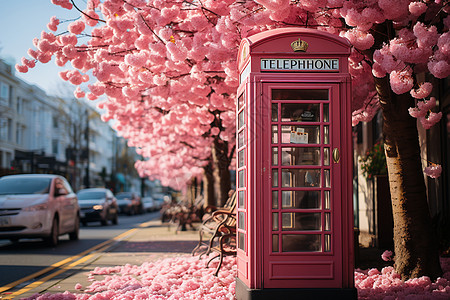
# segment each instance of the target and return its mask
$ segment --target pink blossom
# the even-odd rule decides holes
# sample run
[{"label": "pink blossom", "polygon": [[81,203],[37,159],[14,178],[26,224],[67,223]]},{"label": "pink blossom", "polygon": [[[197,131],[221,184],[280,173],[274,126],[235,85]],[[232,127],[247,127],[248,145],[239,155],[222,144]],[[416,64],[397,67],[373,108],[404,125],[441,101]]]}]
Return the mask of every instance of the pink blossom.
[{"label": "pink blossom", "polygon": [[410,70],[396,71],[395,70],[390,73],[390,81],[391,87],[393,92],[397,94],[402,94],[407,92],[411,90],[414,84],[413,78],[412,78]]},{"label": "pink blossom", "polygon": [[411,96],[417,99],[426,98],[431,93],[433,86],[432,84],[428,82],[423,82],[425,83],[420,84],[418,89],[414,90],[413,88],[411,91]]},{"label": "pink blossom", "polygon": [[85,24],[83,21],[79,20],[73,22],[68,25],[68,31],[73,34],[77,35],[81,33],[82,33],[85,28]]},{"label": "pink blossom", "polygon": [[432,164],[432,165],[427,167],[424,169],[424,173],[428,176],[435,179],[436,178],[440,177],[442,170],[442,169],[441,165],[437,164]]},{"label": "pink blossom", "polygon": [[28,67],[26,65],[22,65],[16,64],[15,67],[17,71],[23,73],[27,73],[28,71]]},{"label": "pink blossom", "polygon": [[50,21],[47,26],[48,29],[52,31],[56,31],[57,30],[57,26],[58,26],[60,22],[59,19],[58,19],[54,16],[53,15],[50,19]]},{"label": "pink blossom", "polygon": [[92,27],[97,25],[98,24],[99,16],[94,10],[90,9],[87,9],[83,11],[84,13],[82,16],[83,21],[88,25]]},{"label": "pink blossom", "polygon": [[409,5],[409,10],[412,15],[416,16],[416,17],[421,15],[426,11],[427,7],[426,3],[420,2],[411,2]]},{"label": "pink blossom", "polygon": [[393,252],[388,250],[387,250],[383,252],[382,256],[381,256],[384,261],[391,261],[392,259]]},{"label": "pink blossom", "polygon": [[71,10],[73,7],[72,2],[71,4],[70,0],[51,0],[52,3],[56,5],[60,6],[69,10]]},{"label": "pink blossom", "polygon": [[429,61],[428,64],[428,68],[431,73],[437,78],[441,78],[440,79],[450,76],[450,66],[446,61],[442,60],[440,61]]},{"label": "pink blossom", "polygon": [[424,128],[427,129],[431,128],[433,126],[439,122],[442,117],[442,112],[437,113],[431,112],[428,115],[428,117],[423,117],[419,118],[419,120]]},{"label": "pink blossom", "polygon": [[81,90],[79,86],[75,89],[74,94],[74,96],[79,99],[80,98],[86,97],[85,96],[85,92]]},{"label": "pink blossom", "polygon": [[77,283],[74,288],[78,290],[81,290],[82,289],[82,285],[79,283]]},{"label": "pink blossom", "polygon": [[419,22],[414,25],[413,30],[414,34],[417,38],[417,44],[419,48],[429,48],[433,47],[437,43],[439,36],[437,32],[437,28],[434,26],[427,27],[422,23]]}]

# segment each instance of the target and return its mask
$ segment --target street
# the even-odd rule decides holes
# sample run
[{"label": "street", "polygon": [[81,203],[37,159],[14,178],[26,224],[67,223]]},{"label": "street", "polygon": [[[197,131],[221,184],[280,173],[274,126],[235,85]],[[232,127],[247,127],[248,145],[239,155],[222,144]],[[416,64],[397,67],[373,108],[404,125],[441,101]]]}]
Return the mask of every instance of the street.
[{"label": "street", "polygon": [[[61,261],[69,258],[94,247],[111,239],[135,227],[144,222],[155,219],[159,217],[159,212],[153,212],[141,215],[129,216],[119,215],[119,225],[112,225],[109,221],[107,226],[101,226],[99,222],[88,223],[88,226],[82,226],[80,229],[80,239],[77,241],[70,241],[67,235],[61,236],[57,247],[48,247],[41,239],[23,239],[16,243],[12,243],[8,240],[0,240],[0,281],[0,287],[15,282],[42,270]],[[27,283],[26,280],[23,284]]]}]

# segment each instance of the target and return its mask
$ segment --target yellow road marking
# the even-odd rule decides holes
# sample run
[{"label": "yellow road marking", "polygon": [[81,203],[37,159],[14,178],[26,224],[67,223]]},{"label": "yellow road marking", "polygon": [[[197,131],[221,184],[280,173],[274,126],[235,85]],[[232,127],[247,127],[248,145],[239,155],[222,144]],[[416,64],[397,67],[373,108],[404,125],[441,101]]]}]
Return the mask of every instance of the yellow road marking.
[{"label": "yellow road marking", "polygon": [[[54,272],[46,276],[41,279],[29,284],[21,289],[13,293],[6,295],[0,296],[0,299],[12,299],[12,297],[22,294],[32,289],[37,287],[56,276],[68,270],[73,267],[86,261],[94,255],[92,254],[85,256],[86,254],[94,251],[99,252],[103,251],[108,248],[113,241],[118,241],[129,235],[139,229],[137,228],[133,228],[109,240],[105,241],[86,250],[78,254],[53,264],[50,266],[33,274],[27,276],[14,282],[8,284],[0,288],[0,293],[8,290],[22,283],[32,279],[38,277],[55,269],[60,267],[60,270]],[[72,261],[76,260],[77,258],[78,260],[66,266],[65,265]],[[147,222],[139,225],[139,227],[146,227],[142,225],[149,223]]]}]

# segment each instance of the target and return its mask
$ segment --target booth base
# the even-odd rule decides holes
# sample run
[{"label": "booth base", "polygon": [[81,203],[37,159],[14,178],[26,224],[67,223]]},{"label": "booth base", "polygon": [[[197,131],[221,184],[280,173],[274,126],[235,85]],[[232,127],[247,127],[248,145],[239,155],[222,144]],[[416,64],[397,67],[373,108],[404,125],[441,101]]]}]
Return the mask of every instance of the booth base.
[{"label": "booth base", "polygon": [[236,300],[274,300],[272,299],[295,300],[300,299],[305,300],[326,300],[330,299],[337,300],[348,300],[357,299],[357,288],[351,288],[340,289],[336,288],[315,288],[281,289],[250,289],[238,278],[236,278]]}]

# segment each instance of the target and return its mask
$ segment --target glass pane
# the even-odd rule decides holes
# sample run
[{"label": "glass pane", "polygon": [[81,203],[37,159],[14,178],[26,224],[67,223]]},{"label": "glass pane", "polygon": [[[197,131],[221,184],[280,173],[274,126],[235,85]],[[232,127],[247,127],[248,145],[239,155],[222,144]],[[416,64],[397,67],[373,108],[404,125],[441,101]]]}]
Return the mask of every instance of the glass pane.
[{"label": "glass pane", "polygon": [[275,100],[328,100],[328,89],[273,89],[272,92],[272,99]]},{"label": "glass pane", "polygon": [[272,235],[272,252],[279,252],[279,239],[278,235]]},{"label": "glass pane", "polygon": [[238,203],[238,207],[241,208],[245,208],[245,191],[239,191],[238,194],[238,199],[239,199]]},{"label": "glass pane", "polygon": [[324,208],[328,210],[329,208],[330,210],[330,191],[324,191]]},{"label": "glass pane", "polygon": [[272,165],[277,166],[278,164],[278,149],[277,147],[273,147],[272,150]]},{"label": "glass pane", "polygon": [[238,101],[238,109],[239,109],[245,104],[244,101],[244,93],[243,93],[239,96]]},{"label": "glass pane", "polygon": [[324,245],[324,252],[331,252],[331,235],[326,234],[325,236]]},{"label": "glass pane", "polygon": [[243,110],[239,113],[238,118],[238,129],[239,129],[243,126],[245,125],[245,121],[244,114],[245,110]]},{"label": "glass pane", "polygon": [[272,187],[278,187],[278,171],[277,169],[273,169],[272,172]]},{"label": "glass pane", "polygon": [[321,217],[321,213],[314,213],[292,212],[287,213],[282,213],[282,230],[285,231],[311,230],[321,230],[322,226]]},{"label": "glass pane", "polygon": [[327,126],[324,126],[324,144],[329,144],[329,126],[325,125]]},{"label": "glass pane", "polygon": [[240,148],[244,146],[245,144],[245,130],[242,130],[242,131],[238,133],[238,148]]},{"label": "glass pane", "polygon": [[238,152],[238,167],[242,167],[245,166],[245,149],[244,149]]},{"label": "glass pane", "polygon": [[273,209],[277,209],[278,207],[278,191],[274,190],[276,191],[272,191],[272,207]]},{"label": "glass pane", "polygon": [[320,209],[321,207],[320,195],[320,191],[282,191],[282,208],[285,209],[297,208],[300,209]]},{"label": "glass pane", "polygon": [[272,104],[272,121],[274,122],[278,121],[278,104]]},{"label": "glass pane", "polygon": [[330,179],[330,170],[326,169],[324,171],[325,183],[325,187],[329,188],[330,186],[331,188]]},{"label": "glass pane", "polygon": [[329,122],[329,104],[323,104],[323,121],[325,122]]},{"label": "glass pane", "polygon": [[288,147],[282,148],[281,161],[282,165],[286,166],[287,165],[321,165],[320,156],[320,147],[306,147],[298,148]]},{"label": "glass pane", "polygon": [[308,144],[320,144],[320,133],[319,126],[296,126],[282,126],[281,131],[282,129],[282,143]]},{"label": "glass pane", "polygon": [[244,187],[245,187],[245,174],[244,170],[242,170],[238,172],[238,186],[239,188]]},{"label": "glass pane", "polygon": [[281,103],[281,122],[320,122],[320,104],[296,103]]},{"label": "glass pane", "polygon": [[245,250],[245,234],[240,232],[238,232],[238,245],[239,249],[246,251]]},{"label": "glass pane", "polygon": [[298,235],[291,234],[287,235],[282,235],[282,252],[317,252],[321,251],[321,234],[314,234],[308,235],[304,234]]},{"label": "glass pane", "polygon": [[278,213],[272,213],[272,230],[277,231],[278,229]]},{"label": "glass pane", "polygon": [[330,231],[331,229],[331,213],[327,212],[326,214],[325,212],[325,231]]},{"label": "glass pane", "polygon": [[241,229],[245,230],[246,229],[245,226],[245,213],[243,212],[239,212],[238,219],[239,220],[238,224],[238,228]]},{"label": "glass pane", "polygon": [[278,143],[278,127],[277,125],[273,125],[272,128],[272,143]]},{"label": "glass pane", "polygon": [[282,169],[282,187],[319,187],[321,182],[320,175],[320,169]]},{"label": "glass pane", "polygon": [[324,148],[324,164],[325,166],[329,166],[330,164],[330,149],[328,148]]}]

